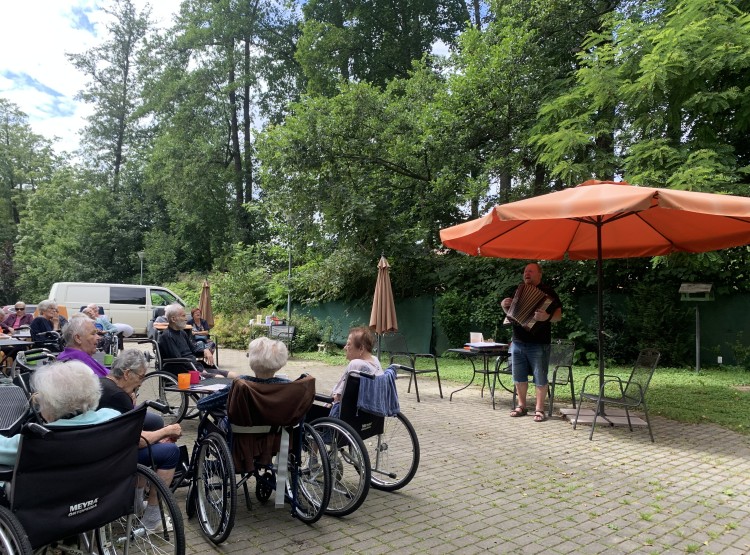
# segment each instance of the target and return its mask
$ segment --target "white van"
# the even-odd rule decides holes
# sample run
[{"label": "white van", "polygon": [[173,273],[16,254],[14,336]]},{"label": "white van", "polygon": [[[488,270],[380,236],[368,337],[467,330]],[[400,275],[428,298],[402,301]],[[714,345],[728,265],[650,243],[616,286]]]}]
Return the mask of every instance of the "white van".
[{"label": "white van", "polygon": [[154,308],[166,306],[175,302],[185,306],[184,300],[165,287],[148,285],[112,284],[103,283],[59,282],[52,285],[48,298],[66,307],[70,315],[80,311],[81,307],[91,303],[96,303],[103,308],[105,313],[113,323],[123,323],[132,326],[135,334],[142,335],[146,334],[148,322],[152,319]]}]

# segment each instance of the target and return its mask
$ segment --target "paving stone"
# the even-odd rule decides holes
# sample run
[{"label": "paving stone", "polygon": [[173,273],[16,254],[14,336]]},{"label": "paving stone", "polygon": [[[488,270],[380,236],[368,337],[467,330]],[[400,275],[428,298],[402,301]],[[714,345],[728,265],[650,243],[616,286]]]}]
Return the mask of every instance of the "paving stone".
[{"label": "paving stone", "polygon": [[[690,545],[700,545],[699,553],[750,554],[750,438],[709,424],[683,424],[652,416],[655,443],[651,443],[646,430],[628,431],[626,427],[597,426],[592,442],[588,438],[590,427],[581,425],[575,431],[567,421],[555,417],[540,425],[529,418],[509,418],[510,394],[498,392],[495,412],[488,396],[481,398],[479,387],[472,386],[448,399],[448,394],[462,385],[443,382],[444,399],[439,398],[436,381],[420,377],[421,404],[406,389],[408,380],[397,380],[402,412],[410,419],[420,437],[421,463],[414,480],[399,492],[370,491],[367,501],[353,514],[343,518],[324,517],[317,523],[308,526],[291,517],[288,507],[278,509],[255,502],[248,512],[240,495],[236,525],[228,541],[217,549],[200,534],[197,519],[186,520],[187,554],[196,555],[271,552],[279,553],[448,554],[480,553],[553,554],[685,553]],[[292,359],[285,372],[292,377],[306,371],[316,377],[318,390],[328,392],[338,379],[343,368]],[[224,368],[247,371],[247,361],[243,352],[221,349],[220,358]],[[184,444],[191,446],[196,432],[196,421],[183,422]],[[184,509],[184,491],[177,491],[180,507]]]}]

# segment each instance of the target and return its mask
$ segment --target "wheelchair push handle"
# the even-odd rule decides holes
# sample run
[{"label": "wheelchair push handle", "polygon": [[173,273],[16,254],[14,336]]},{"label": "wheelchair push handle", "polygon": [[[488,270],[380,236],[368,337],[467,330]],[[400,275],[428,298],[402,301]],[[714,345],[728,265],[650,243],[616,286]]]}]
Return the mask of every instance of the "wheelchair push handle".
[{"label": "wheelchair push handle", "polygon": [[43,438],[51,432],[51,430],[40,424],[35,422],[27,422],[23,427],[24,430],[27,431],[36,436]]},{"label": "wheelchair push handle", "polygon": [[138,408],[145,405],[147,407],[152,408],[157,411],[163,414],[169,413],[170,409],[168,405],[154,400],[147,400],[140,404]]},{"label": "wheelchair push handle", "polygon": [[24,353],[24,359],[27,361],[34,361],[46,359],[51,354],[46,349],[40,348],[35,349],[30,349]]}]

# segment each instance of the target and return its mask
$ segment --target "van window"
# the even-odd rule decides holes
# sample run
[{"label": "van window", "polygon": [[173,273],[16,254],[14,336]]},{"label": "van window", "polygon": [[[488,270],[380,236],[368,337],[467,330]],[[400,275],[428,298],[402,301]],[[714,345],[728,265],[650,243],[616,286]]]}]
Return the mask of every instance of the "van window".
[{"label": "van window", "polygon": [[151,306],[166,306],[175,303],[182,305],[177,298],[166,290],[156,289],[151,289],[150,293],[151,301]]},{"label": "van window", "polygon": [[134,287],[122,287],[112,286],[110,289],[110,304],[121,304],[144,305],[146,304],[146,288]]}]

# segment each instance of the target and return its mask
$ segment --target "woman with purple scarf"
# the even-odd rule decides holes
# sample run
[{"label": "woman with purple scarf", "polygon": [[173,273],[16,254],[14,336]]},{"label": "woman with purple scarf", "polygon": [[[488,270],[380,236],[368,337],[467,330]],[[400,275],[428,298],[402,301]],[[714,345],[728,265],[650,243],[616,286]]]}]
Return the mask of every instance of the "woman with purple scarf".
[{"label": "woman with purple scarf", "polygon": [[94,322],[85,313],[78,313],[72,317],[62,330],[62,336],[66,346],[64,350],[57,358],[58,361],[75,360],[81,361],[89,367],[98,377],[104,377],[108,375],[108,369],[96,360],[92,356],[96,351],[99,338]]}]

